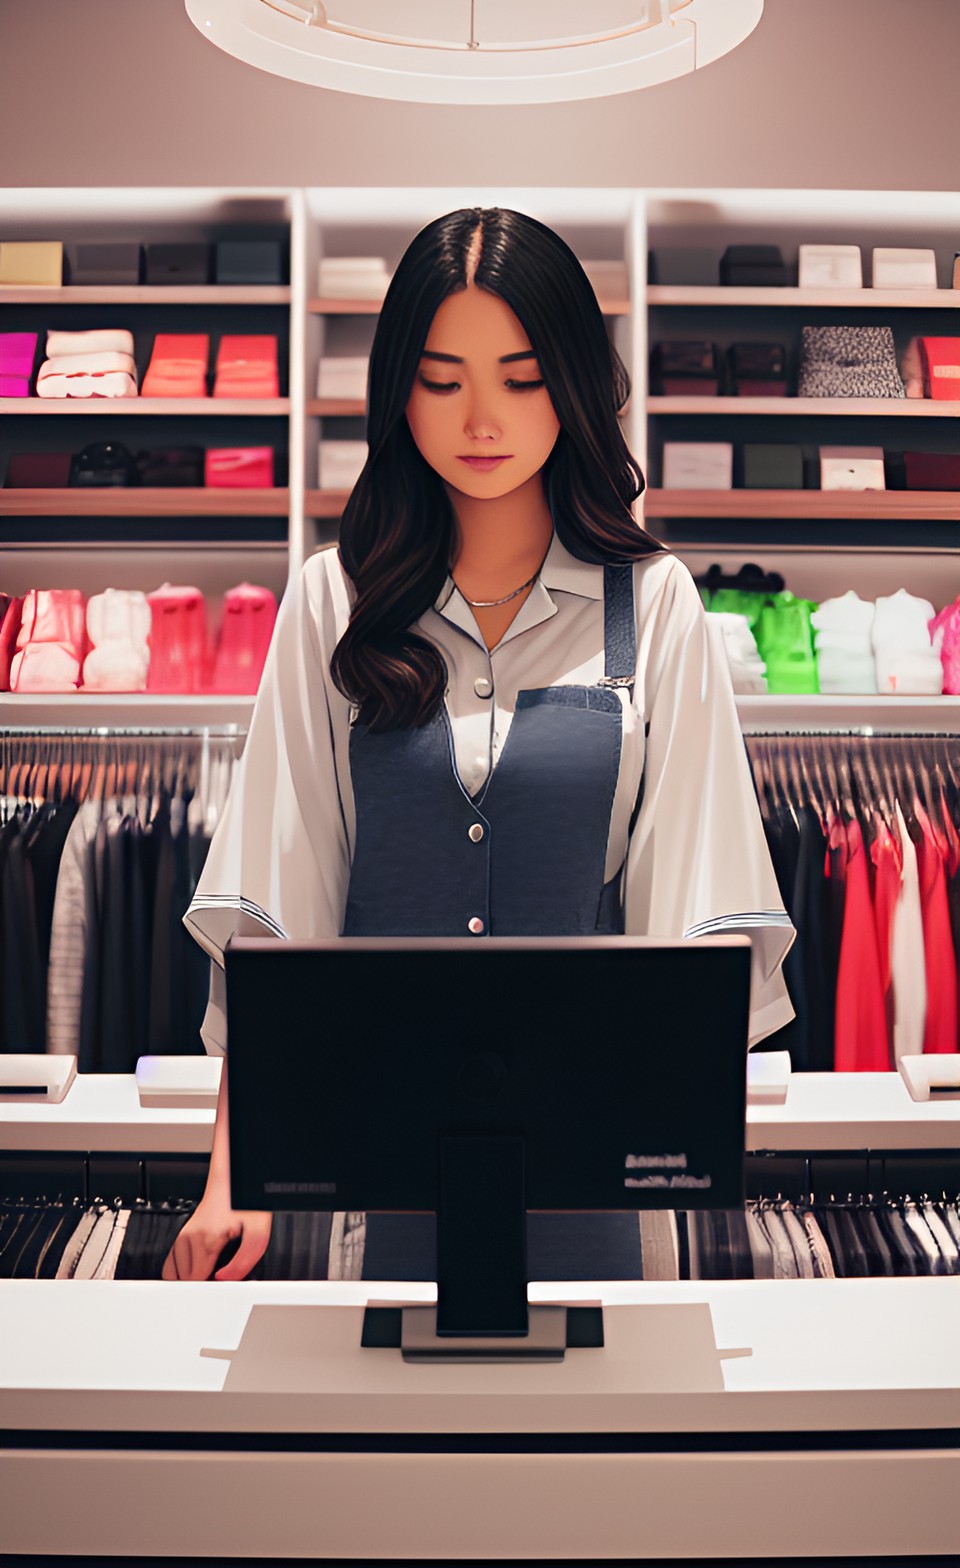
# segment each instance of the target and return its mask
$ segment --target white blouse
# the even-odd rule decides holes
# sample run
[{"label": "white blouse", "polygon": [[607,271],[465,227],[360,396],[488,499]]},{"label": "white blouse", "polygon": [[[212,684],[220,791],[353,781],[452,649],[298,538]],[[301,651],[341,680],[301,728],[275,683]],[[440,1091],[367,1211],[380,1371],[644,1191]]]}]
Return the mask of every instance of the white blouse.
[{"label": "white blouse", "polygon": [[[610,825],[604,881],[622,871],[625,933],[673,938],[743,931],[752,943],[750,1044],[784,1025],[794,1015],[780,968],[795,934],[785,911],[769,856],[742,738],[725,654],[688,570],[666,551],[634,565],[637,656],[634,692],[619,689],[625,716],[620,769]],[[202,1032],[208,1052],[226,1048],[222,951],[233,932],[303,939],[337,937],[342,930],[355,836],[355,813],[349,761],[351,706],[332,683],[329,660],[349,618],[354,592],[333,548],[314,554],[283,601],[240,763],[185,924],[214,960],[210,1001]],[[449,677],[446,695],[458,773],[467,792],[474,794],[499,762],[520,690],[567,684],[594,684],[604,673],[603,567],[575,560],[555,536],[536,584],[496,648],[488,650],[467,603],[449,577],[435,605],[415,624],[444,657]],[[643,803],[629,831],[642,777]]]}]

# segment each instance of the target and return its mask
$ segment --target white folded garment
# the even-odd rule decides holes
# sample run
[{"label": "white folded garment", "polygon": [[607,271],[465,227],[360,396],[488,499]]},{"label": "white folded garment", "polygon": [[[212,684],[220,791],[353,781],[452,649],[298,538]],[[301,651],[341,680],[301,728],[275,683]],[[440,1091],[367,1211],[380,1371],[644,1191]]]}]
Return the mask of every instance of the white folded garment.
[{"label": "white folded garment", "polygon": [[79,373],[96,373],[120,371],[136,376],[136,364],[132,355],[115,351],[103,351],[90,353],[62,355],[47,358],[41,367],[39,374],[58,374],[73,375]]},{"label": "white folded garment", "polygon": [[833,650],[821,651],[818,646],[816,655],[819,687],[822,694],[848,693],[873,694],[877,693],[877,680],[876,665],[872,652],[854,654]]},{"label": "white folded garment", "polygon": [[939,657],[931,647],[925,652],[911,649],[889,648],[878,649],[876,655],[877,685],[880,693],[899,695],[940,695],[943,688],[943,668]]},{"label": "white folded garment", "polygon": [[37,383],[37,395],[45,398],[90,397],[121,398],[139,396],[136,380],[127,372],[107,372],[95,374],[56,375],[42,376],[42,370]]},{"label": "white folded garment", "polygon": [[931,602],[900,589],[894,595],[877,598],[873,634],[873,644],[875,651],[886,648],[929,650],[931,646],[929,623],[935,614]]},{"label": "white folded garment", "polygon": [[875,607],[872,601],[861,599],[852,589],[843,595],[824,600],[811,615],[811,623],[816,631],[832,631],[856,634],[869,643],[875,617]]},{"label": "white folded garment", "polygon": [[863,635],[838,631],[816,631],[814,638],[814,645],[817,652],[830,650],[855,656],[872,656],[873,651],[871,637]]},{"label": "white folded garment", "polygon": [[724,649],[735,693],[746,695],[751,694],[763,694],[767,692],[766,667],[760,656],[754,636],[746,616],[731,612],[710,612],[707,626],[718,629],[722,637]]},{"label": "white folded garment", "polygon": [[108,641],[88,653],[83,665],[82,684],[84,689],[107,691],[137,691],[146,689],[149,658],[147,651],[128,642],[117,639]]},{"label": "white folded garment", "polygon": [[109,641],[123,641],[146,654],[151,627],[151,610],[145,594],[141,591],[108,588],[101,593],[93,595],[88,599],[86,609],[86,625],[91,644],[97,648]]},{"label": "white folded garment", "polygon": [[132,356],[134,352],[133,332],[125,329],[95,329],[86,331],[48,331],[45,352],[48,357],[86,353],[111,352],[125,353]]}]

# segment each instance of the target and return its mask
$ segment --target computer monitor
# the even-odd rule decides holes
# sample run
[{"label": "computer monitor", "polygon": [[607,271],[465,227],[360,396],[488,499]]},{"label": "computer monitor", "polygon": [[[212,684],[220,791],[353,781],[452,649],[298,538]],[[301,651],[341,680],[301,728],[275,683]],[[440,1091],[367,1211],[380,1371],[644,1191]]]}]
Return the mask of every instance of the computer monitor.
[{"label": "computer monitor", "polygon": [[608,936],[587,938],[344,939],[305,943],[236,938],[226,950],[231,1190],[234,1207],[243,1210],[435,1211],[437,1215],[437,1335],[480,1345],[528,1338],[526,1211],[731,1207],[742,1204],[750,947],[743,935],[675,942]]}]

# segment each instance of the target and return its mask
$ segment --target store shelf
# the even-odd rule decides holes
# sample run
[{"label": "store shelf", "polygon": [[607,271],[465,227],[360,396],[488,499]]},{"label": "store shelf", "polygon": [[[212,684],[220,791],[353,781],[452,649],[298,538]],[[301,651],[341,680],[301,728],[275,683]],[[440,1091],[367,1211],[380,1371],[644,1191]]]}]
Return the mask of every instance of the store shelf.
[{"label": "store shelf", "polygon": [[211,415],[229,417],[273,417],[288,416],[290,412],[290,398],[271,399],[181,398],[110,398],[100,397],[55,399],[51,398],[29,397],[24,399],[6,397],[0,404],[0,413],[23,415],[109,415],[182,416]]},{"label": "store shelf", "polygon": [[842,289],[783,287],[648,285],[646,293],[647,303],[652,306],[758,306],[778,308],[786,306],[818,308],[915,309],[960,309],[960,290],[846,288]]},{"label": "store shelf", "polygon": [[935,492],[875,491],[833,491],[778,489],[769,490],[737,489],[713,491],[690,489],[649,489],[644,494],[644,515],[650,518],[687,518],[744,519],[753,518],[855,520],[960,520],[960,491]]},{"label": "store shelf", "polygon": [[54,287],[18,285],[0,286],[0,304],[164,304],[281,305],[290,303],[291,291],[288,285],[229,286],[225,285],[170,286],[158,285],[91,285]]},{"label": "store shelf", "polygon": [[[344,314],[361,315],[365,314],[379,315],[383,301],[381,300],[315,297],[308,300],[307,311],[311,314],[327,315]],[[630,300],[609,298],[598,301],[605,316],[625,316],[631,314],[632,307]]]},{"label": "store shelf", "polygon": [[315,489],[306,491],[305,497],[304,516],[314,518],[337,517],[341,515],[351,493],[350,489],[324,490]]},{"label": "store shelf", "polygon": [[316,398],[307,400],[306,413],[313,416],[350,416],[365,417],[367,411],[365,399],[345,399]]},{"label": "store shelf", "polygon": [[960,696],[830,695],[793,696],[772,695],[738,695],[735,702],[744,734],[772,731],[816,732],[821,731],[871,731],[875,733],[947,733],[960,735]]},{"label": "store shelf", "polygon": [[691,396],[651,396],[647,401],[648,414],[696,414],[826,416],[838,415],[851,416],[954,418],[960,417],[960,401],[939,401],[930,399],[754,397]]},{"label": "store shelf", "polygon": [[290,491],[286,488],[248,488],[134,487],[80,487],[64,489],[41,489],[37,488],[0,490],[0,516],[148,517],[189,516],[243,516],[286,517],[290,507]]},{"label": "store shelf", "polygon": [[76,728],[194,729],[212,727],[234,726],[246,731],[254,703],[254,696],[161,694],[145,693],[87,693],[80,691],[63,693],[0,693],[0,730],[45,728],[57,731]]}]

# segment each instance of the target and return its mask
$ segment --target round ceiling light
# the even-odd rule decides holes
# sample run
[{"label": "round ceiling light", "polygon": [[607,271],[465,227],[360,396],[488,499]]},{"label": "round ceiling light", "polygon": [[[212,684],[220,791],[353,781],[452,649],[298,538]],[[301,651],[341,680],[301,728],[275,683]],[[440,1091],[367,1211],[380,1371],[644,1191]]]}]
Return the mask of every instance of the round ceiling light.
[{"label": "round ceiling light", "polygon": [[184,0],[190,21],[215,45],[251,66],[315,86],[377,98],[448,104],[530,104],[586,99],[629,92],[692,72],[729,52],[753,31],[762,16],[763,0]]}]

